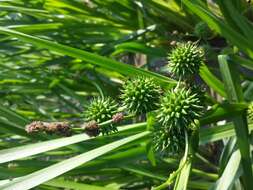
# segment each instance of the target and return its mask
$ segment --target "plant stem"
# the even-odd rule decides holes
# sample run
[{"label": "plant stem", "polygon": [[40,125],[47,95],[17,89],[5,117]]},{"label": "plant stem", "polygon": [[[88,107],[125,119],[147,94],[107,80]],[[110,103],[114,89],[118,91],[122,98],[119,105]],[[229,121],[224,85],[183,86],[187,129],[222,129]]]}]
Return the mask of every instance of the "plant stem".
[{"label": "plant stem", "polygon": [[187,159],[188,160],[184,160],[184,161],[178,169],[170,174],[169,178],[163,183],[160,185],[156,187],[152,188],[152,190],[161,190],[168,187],[170,185],[174,182],[174,180],[186,164],[189,160]]},{"label": "plant stem", "polygon": [[194,169],[193,167],[192,172],[192,173],[197,174],[199,176],[205,177],[212,180],[217,180],[219,177],[219,175],[214,173],[209,173],[198,169]]},{"label": "plant stem", "polygon": [[180,174],[182,170],[186,166],[191,163],[191,159],[189,156],[188,158],[189,148],[188,135],[185,129],[185,152],[183,158],[182,157],[181,161],[179,165],[179,168],[175,171],[171,173],[169,177],[165,182],[158,186],[153,188],[152,190],[161,190],[166,188],[173,183],[175,178],[176,178],[176,183],[178,178],[178,177]]},{"label": "plant stem", "polygon": [[219,167],[217,167],[217,166],[213,164],[208,160],[198,153],[196,153],[195,156],[201,161],[206,164],[211,168],[216,171],[220,170],[219,169]]},{"label": "plant stem", "polygon": [[[102,127],[107,125],[113,123],[113,119],[109,119],[111,120],[108,120],[104,122],[98,124],[99,127]],[[137,115],[131,114],[130,115],[124,116],[123,120],[125,120],[130,119],[135,117]],[[83,128],[81,127],[75,127],[71,129],[76,132],[83,131]]]}]

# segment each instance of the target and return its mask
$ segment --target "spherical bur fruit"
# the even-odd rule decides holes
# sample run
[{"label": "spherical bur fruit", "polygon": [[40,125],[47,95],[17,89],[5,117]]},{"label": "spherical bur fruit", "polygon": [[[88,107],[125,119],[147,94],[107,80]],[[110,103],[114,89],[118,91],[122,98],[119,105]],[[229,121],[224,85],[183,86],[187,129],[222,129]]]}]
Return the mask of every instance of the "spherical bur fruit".
[{"label": "spherical bur fruit", "polygon": [[127,109],[130,113],[139,114],[143,114],[149,112],[158,108],[160,96],[161,94],[161,87],[157,84],[153,78],[139,77],[131,79],[130,79],[125,82],[122,88],[122,93],[121,97],[123,104]]},{"label": "spherical bur fruit", "polygon": [[[96,98],[92,100],[90,104],[87,108],[85,112],[85,118],[87,121],[91,121],[93,120],[97,122],[98,123],[100,123],[113,119],[112,117],[117,113],[118,109],[118,105],[114,100],[109,97],[105,97],[107,98]],[[100,132],[102,132],[102,134],[109,134],[113,132],[117,131],[117,130],[116,126],[112,123],[100,127]]]},{"label": "spherical bur fruit", "polygon": [[167,156],[169,155],[174,156],[179,155],[183,153],[185,148],[185,136],[183,131],[171,130],[165,128],[161,128],[155,131],[154,130],[153,136],[152,143],[155,151],[161,153],[159,154]]},{"label": "spherical bur fruit", "polygon": [[88,105],[84,114],[87,121],[95,120],[98,124],[99,123],[112,119],[112,117],[116,112],[117,114],[118,105],[114,100],[109,97],[105,98],[97,98],[93,99],[89,105]]},{"label": "spherical bur fruit", "polygon": [[187,80],[191,78],[196,74],[200,73],[199,72],[200,65],[202,64],[204,55],[203,50],[193,43],[179,43],[168,55],[168,60],[169,64],[168,65],[169,69],[173,76],[181,80]]},{"label": "spherical bur fruit", "polygon": [[200,118],[204,110],[203,103],[201,99],[197,93],[193,92],[189,89],[187,89],[184,87],[178,85],[178,86],[173,89],[166,94],[163,99],[162,99],[160,108],[158,110],[157,121],[165,128],[174,128],[179,131],[189,128],[190,125]]}]

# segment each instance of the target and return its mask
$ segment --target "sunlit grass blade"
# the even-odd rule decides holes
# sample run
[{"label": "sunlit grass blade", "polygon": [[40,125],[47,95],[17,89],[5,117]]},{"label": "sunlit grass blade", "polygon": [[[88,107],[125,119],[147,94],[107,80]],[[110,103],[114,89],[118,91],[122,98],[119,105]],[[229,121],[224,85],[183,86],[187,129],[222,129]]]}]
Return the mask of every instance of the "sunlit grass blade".
[{"label": "sunlit grass blade", "polygon": [[242,172],[242,169],[240,164],[241,162],[241,155],[239,150],[236,150],[231,156],[223,173],[219,179],[210,189],[211,190],[221,190],[230,189],[234,184],[236,179],[237,179],[241,176]]},{"label": "sunlit grass blade", "polygon": [[226,97],[226,95],[225,91],[224,86],[220,80],[214,75],[212,74],[206,65],[202,65],[200,68],[200,75],[201,77],[205,82],[210,87],[215,91],[221,95],[222,97]]},{"label": "sunlit grass blade", "polygon": [[[33,144],[30,144],[18,147],[7,149],[1,150],[0,153],[0,163],[10,162],[10,161],[19,159],[30,156],[37,155],[37,154],[63,147],[65,147],[69,145],[81,142],[92,139],[92,138],[85,134],[79,134],[71,137],[67,137],[46,141]],[[125,131],[133,129],[147,125],[145,123],[141,123],[139,124],[135,124],[119,127],[119,131]]]},{"label": "sunlit grass blade", "polygon": [[104,187],[100,186],[92,185],[81,183],[76,182],[68,180],[60,179],[53,179],[55,180],[51,180],[43,184],[51,187],[62,188],[66,188],[74,190],[80,190],[84,189],[91,190],[116,190],[115,188],[109,187]]},{"label": "sunlit grass blade", "polygon": [[98,157],[124,145],[133,141],[141,138],[146,136],[150,133],[148,132],[143,132],[136,135],[131,136],[108,144],[87,152],[61,162],[44,169],[38,171],[23,177],[15,181],[13,181],[0,187],[3,190],[11,190],[15,189],[24,190],[30,189],[58,176],[75,168],[85,163]]},{"label": "sunlit grass blade", "polygon": [[136,67],[118,62],[112,59],[107,58],[96,54],[87,52],[83,50],[78,49],[63,45],[43,39],[12,30],[6,28],[0,27],[0,33],[8,35],[19,38],[21,40],[35,45],[44,48],[46,48],[52,51],[55,51],[64,55],[66,55],[79,59],[86,61],[95,65],[103,67],[110,70],[119,72],[120,73],[129,76],[144,75],[142,76],[152,77],[156,78],[159,81],[168,84],[175,84],[175,81],[159,74],[145,70],[136,68]]},{"label": "sunlit grass blade", "polygon": [[[246,118],[246,114],[245,112],[233,118],[234,125],[237,139],[237,144],[241,154],[242,160],[242,167],[244,172],[243,177],[245,185],[245,189],[251,189],[252,186],[253,188],[253,184],[252,177],[253,179],[251,163],[250,146],[248,130],[248,127]],[[231,102],[242,102],[243,100],[243,94],[240,82],[240,78],[238,76],[237,68],[235,64],[235,63],[230,62],[230,65],[228,62],[229,57],[225,55],[219,55],[218,59],[219,61],[220,69],[222,74],[223,80],[225,84],[225,88],[227,93],[228,99]]]}]

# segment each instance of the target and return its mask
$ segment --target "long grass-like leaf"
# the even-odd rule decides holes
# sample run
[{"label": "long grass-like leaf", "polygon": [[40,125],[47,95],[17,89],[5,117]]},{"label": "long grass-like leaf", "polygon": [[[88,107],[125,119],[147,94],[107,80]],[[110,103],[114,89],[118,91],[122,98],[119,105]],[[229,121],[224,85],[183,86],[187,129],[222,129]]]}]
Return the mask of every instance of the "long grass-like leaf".
[{"label": "long grass-like leaf", "polygon": [[15,190],[13,189],[25,190],[30,189],[38,185],[50,180],[77,167],[111,151],[133,141],[141,138],[148,135],[150,133],[148,132],[142,132],[142,133],[128,137],[100,147],[95,149],[66,160],[56,164],[23,177],[17,180],[15,180],[11,182],[0,187],[3,190]]},{"label": "long grass-like leaf", "polygon": [[98,55],[91,53],[78,49],[63,45],[33,36],[12,30],[6,28],[0,27],[0,33],[12,36],[18,38],[23,41],[30,43],[43,48],[46,48],[52,51],[55,51],[64,55],[66,55],[79,59],[86,61],[95,65],[103,67],[109,70],[116,71],[122,74],[129,76],[144,75],[142,76],[152,77],[156,78],[158,81],[169,84],[173,84],[176,82],[175,81],[164,76],[145,70],[136,68],[130,65],[124,64],[108,58]]},{"label": "long grass-like leaf", "polygon": [[253,44],[252,44],[243,36],[235,30],[228,25],[226,24],[219,18],[210,11],[207,6],[203,7],[199,0],[194,0],[188,1],[190,0],[184,0],[183,2],[186,6],[203,20],[213,29],[220,34],[225,37],[231,42],[246,52],[252,59],[253,57],[253,53],[252,48],[253,50]]},{"label": "long grass-like leaf", "polygon": [[[13,148],[2,150],[0,152],[0,163],[3,163],[22,158],[29,156],[31,156],[48,151],[67,146],[73,144],[81,142],[88,140],[92,138],[85,134],[78,134],[80,135],[75,135],[71,137],[67,137],[53,140],[46,141],[34,144],[31,144]],[[141,127],[146,125],[145,123],[142,123],[138,124],[134,124],[127,126],[119,127],[119,131],[124,131],[138,127]]]},{"label": "long grass-like leaf", "polygon": [[[252,178],[253,178],[251,164],[250,146],[249,139],[247,122],[245,113],[237,116],[233,119],[234,124],[237,138],[237,144],[241,154],[242,160],[242,165],[244,173],[243,177],[246,189],[250,189],[253,187],[253,183]],[[236,65],[230,62],[230,65],[228,62],[228,56],[224,55],[220,55],[218,58],[222,75],[224,81],[228,99],[231,102],[242,102],[243,100],[243,95],[242,90],[240,84],[240,80],[238,76],[238,74],[236,70]]]},{"label": "long grass-like leaf", "polygon": [[229,189],[233,186],[235,181],[242,173],[242,169],[240,166],[241,159],[241,155],[239,150],[238,150],[234,152],[230,158],[226,167],[223,173],[219,179],[210,189],[211,190],[225,190]]}]

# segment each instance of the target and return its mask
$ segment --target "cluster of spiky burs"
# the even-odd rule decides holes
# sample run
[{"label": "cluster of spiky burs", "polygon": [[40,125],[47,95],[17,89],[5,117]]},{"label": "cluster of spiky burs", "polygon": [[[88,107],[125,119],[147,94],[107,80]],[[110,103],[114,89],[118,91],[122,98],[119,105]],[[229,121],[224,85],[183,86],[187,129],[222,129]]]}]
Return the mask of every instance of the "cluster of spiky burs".
[{"label": "cluster of spiky burs", "polygon": [[190,43],[179,43],[176,48],[173,49],[168,55],[168,60],[169,64],[168,65],[170,71],[173,76],[180,80],[186,80],[191,79],[194,75],[199,73],[199,68],[203,61],[203,50],[193,43],[189,42]]},{"label": "cluster of spiky burs", "polygon": [[[109,124],[99,128],[98,124],[109,120],[113,119],[113,117],[118,111],[118,105],[114,100],[109,97],[105,97],[107,98],[94,98],[91,102],[86,108],[86,110],[84,114],[85,118],[88,122],[85,128],[87,129],[85,129],[88,133],[92,134],[91,131],[94,131],[94,136],[98,135],[100,131],[103,134],[108,134],[117,130],[116,126],[112,123],[109,123]],[[98,129],[95,128],[97,127]]]},{"label": "cluster of spiky burs", "polygon": [[[162,89],[160,85],[156,83],[154,79],[141,76],[142,77],[131,78],[123,84],[120,97],[122,101],[122,107],[119,109],[119,104],[110,97],[100,98],[94,98],[86,108],[84,115],[87,122],[84,126],[86,133],[91,136],[96,136],[100,133],[107,134],[117,131],[116,123],[121,121],[124,116],[120,110],[135,116],[145,114],[152,111],[156,114],[157,125],[155,125],[152,139],[155,150],[162,152],[174,154],[181,152],[185,146],[185,136],[191,133],[197,125],[196,124],[203,111],[203,92],[188,79],[199,72],[199,68],[203,60],[203,55],[200,49],[193,43],[185,43],[183,44],[179,44],[169,55],[169,59],[171,71],[179,80],[177,86],[162,95]],[[61,131],[64,125],[50,125],[50,127],[44,123],[36,122],[27,127],[27,131],[44,131],[48,132]]]},{"label": "cluster of spiky burs", "polygon": [[162,98],[161,105],[157,112],[158,112],[157,119],[160,125],[156,126],[154,134],[153,141],[155,149],[161,152],[174,153],[172,154],[179,153],[184,148],[185,138],[185,132],[189,133],[196,126],[196,122],[199,119],[203,112],[203,104],[198,94],[191,91],[191,89],[187,89],[183,86],[178,85],[175,88],[171,90]]},{"label": "cluster of spiky burs", "polygon": [[[161,90],[160,86],[155,83],[154,79],[150,78],[142,77],[137,77],[129,79],[125,82],[122,88],[121,100],[122,100],[122,108],[130,114],[137,115],[143,114],[149,112],[158,108],[158,104],[161,94]],[[115,124],[121,121],[124,116],[122,112],[118,112],[118,105],[115,101],[110,98],[95,98],[90,104],[87,108],[85,112],[85,117],[88,122],[85,126],[85,132],[92,136],[95,136],[102,132],[102,134],[108,134],[117,130]],[[103,122],[111,120],[113,121],[111,123],[102,127],[97,124]]]},{"label": "cluster of spiky burs", "polygon": [[200,66],[203,62],[203,52],[198,46],[193,43],[179,43],[168,55],[168,59],[169,63],[168,66],[171,73],[175,78],[179,79],[177,86],[166,93],[165,94],[161,101],[161,105],[157,111],[157,120],[159,124],[155,126],[155,129],[153,135],[153,145],[156,151],[158,151],[164,154],[172,154],[174,155],[183,151],[185,147],[185,137],[192,134],[190,133],[198,127],[198,121],[202,114],[204,109],[204,93],[202,89],[194,84],[193,77],[199,73]]},{"label": "cluster of spiky burs", "polygon": [[[199,72],[199,68],[203,60],[203,55],[200,49],[193,43],[185,43],[177,46],[169,55],[170,65],[171,71],[180,81],[177,86],[169,91],[162,97],[162,88],[157,84],[153,78],[141,77],[131,78],[124,83],[121,92],[122,107],[130,114],[141,115],[155,110],[157,114],[156,120],[158,124],[155,127],[152,138],[154,147],[156,151],[175,154],[181,152],[185,146],[185,135],[191,133],[197,125],[197,122],[203,111],[203,91],[187,80]],[[88,121],[90,121],[87,129],[97,129],[100,127],[96,124],[116,117],[117,109],[117,105],[111,98],[105,99],[98,98],[93,101],[87,109],[85,116]],[[112,127],[104,127],[101,132],[107,134],[117,129],[114,125],[109,125]],[[96,134],[100,131],[95,130]]]},{"label": "cluster of spiky burs", "polygon": [[123,85],[121,98],[123,103],[123,106],[131,113],[133,113],[137,115],[147,113],[158,108],[159,104],[159,100],[161,95],[161,86],[157,85],[154,79],[150,78],[141,77],[137,77],[137,78],[127,80]]}]

